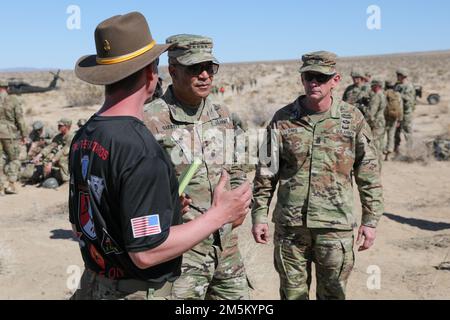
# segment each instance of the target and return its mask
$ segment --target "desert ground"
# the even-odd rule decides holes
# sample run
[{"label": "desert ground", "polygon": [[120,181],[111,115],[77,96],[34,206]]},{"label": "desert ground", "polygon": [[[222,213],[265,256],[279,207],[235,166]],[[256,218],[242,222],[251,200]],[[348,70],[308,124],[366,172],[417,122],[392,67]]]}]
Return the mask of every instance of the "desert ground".
[{"label": "desert ground", "polygon": [[[348,285],[348,299],[450,299],[450,162],[441,162],[434,159],[431,148],[432,142],[437,136],[450,136],[450,51],[444,51],[339,59],[343,80],[335,95],[341,97],[346,86],[351,83],[350,72],[353,67],[371,71],[375,77],[394,80],[396,67],[405,67],[410,69],[412,82],[423,86],[424,95],[418,102],[414,115],[414,149],[407,157],[403,148],[404,157],[383,164],[382,176],[385,204],[385,213],[380,222],[374,247],[364,252],[355,252],[356,263]],[[82,268],[82,262],[77,243],[71,235],[67,206],[68,186],[64,185],[53,191],[28,185],[19,187],[19,194],[0,197],[0,299],[67,299],[71,295],[77,267]],[[235,112],[252,127],[257,127],[271,118],[275,111],[295,99],[302,91],[298,73],[299,61],[275,61],[222,65],[215,81],[216,85],[225,87],[225,93],[212,96],[215,100]],[[100,106],[103,96],[101,88],[87,85],[76,79],[72,71],[67,70],[60,73],[65,81],[58,84],[58,90],[45,93],[18,96],[23,105],[26,122],[30,125],[37,119],[56,129],[56,121],[62,117],[72,118],[75,128],[77,119],[90,117]],[[250,232],[252,219],[248,216],[240,229],[240,247],[252,287],[252,299],[278,299],[278,277],[273,266],[273,241],[267,245],[255,244]],[[2,79],[19,78],[36,85],[47,86],[53,76],[44,71],[25,73],[0,73]],[[442,99],[438,105],[428,105],[425,98],[431,93],[439,93]],[[165,67],[160,67],[166,86],[170,80]],[[240,93],[232,91],[231,84],[244,86]],[[358,195],[355,191],[356,215],[360,216]],[[256,85],[249,85],[249,79],[257,79]],[[310,298],[315,298],[313,286]]]}]

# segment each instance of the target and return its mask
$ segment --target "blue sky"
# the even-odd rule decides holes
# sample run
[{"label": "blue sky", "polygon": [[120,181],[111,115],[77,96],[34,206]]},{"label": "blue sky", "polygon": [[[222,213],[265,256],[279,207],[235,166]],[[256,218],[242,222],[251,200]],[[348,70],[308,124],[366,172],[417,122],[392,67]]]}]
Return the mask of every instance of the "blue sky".
[{"label": "blue sky", "polygon": [[[93,33],[98,23],[113,15],[136,11],[142,12],[148,20],[154,38],[160,43],[172,34],[185,33],[201,34],[213,37],[215,44],[215,55],[222,62],[298,59],[302,53],[322,49],[336,52],[340,56],[352,56],[404,52],[450,49],[450,2],[445,0],[390,0],[333,0],[314,1],[292,0],[258,0],[188,1],[175,0],[163,1],[74,0],[42,1],[3,1],[0,13],[1,42],[0,59],[0,69],[23,67],[72,69],[77,59],[84,54],[95,53]],[[381,10],[381,30],[369,30],[365,24],[370,15],[366,12],[369,5],[377,5]],[[65,26],[69,16],[66,12],[69,5],[77,5],[81,11],[81,29],[70,30]],[[161,64],[167,64],[164,57]]]}]

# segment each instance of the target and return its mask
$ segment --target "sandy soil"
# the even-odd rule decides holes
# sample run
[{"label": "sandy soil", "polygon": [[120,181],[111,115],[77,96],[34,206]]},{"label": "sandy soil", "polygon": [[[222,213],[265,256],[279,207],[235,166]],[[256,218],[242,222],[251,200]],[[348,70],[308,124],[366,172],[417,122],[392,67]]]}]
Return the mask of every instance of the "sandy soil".
[{"label": "sandy soil", "polygon": [[[449,133],[450,118],[449,71],[450,52],[425,54],[342,59],[344,72],[355,66],[369,66],[375,74],[391,77],[396,65],[411,66],[414,82],[422,84],[426,93],[437,92],[441,94],[441,103],[436,106],[427,106],[424,98],[420,100],[414,115],[414,151],[410,162],[403,161],[385,162],[382,175],[385,200],[385,214],[380,222],[376,244],[370,251],[356,253],[356,264],[348,285],[348,299],[450,299],[450,173],[450,162],[438,162],[433,160],[427,147],[436,136]],[[65,299],[71,294],[70,286],[75,266],[83,267],[77,242],[72,238],[67,213],[68,187],[63,185],[56,191],[27,186],[20,188],[19,194],[0,198],[0,299]],[[267,63],[224,65],[216,80],[218,84],[226,87],[225,95],[216,97],[218,101],[227,105],[254,127],[270,117],[276,109],[293,100],[301,91],[296,71],[298,67],[297,62],[269,62]],[[61,116],[73,119],[86,118],[98,109],[98,104],[83,106],[73,106],[72,92],[98,94],[74,79],[72,72],[66,70],[63,74],[64,80],[59,91],[21,96],[28,124],[38,119],[53,127]],[[244,257],[249,277],[255,289],[252,293],[253,299],[278,299],[278,277],[273,267],[272,244],[264,246],[255,244],[250,233],[250,216],[240,229],[240,247]],[[250,75],[259,81],[255,87],[245,86],[241,94],[231,93],[230,84],[245,80],[244,74]],[[18,75],[35,84],[44,86],[52,77],[44,72]],[[380,275],[379,288],[368,288],[367,283],[374,284],[372,270],[376,270]],[[351,79],[345,74],[344,80],[338,92],[342,92]],[[360,215],[358,200],[356,212]],[[314,298],[314,286],[310,297]]]}]

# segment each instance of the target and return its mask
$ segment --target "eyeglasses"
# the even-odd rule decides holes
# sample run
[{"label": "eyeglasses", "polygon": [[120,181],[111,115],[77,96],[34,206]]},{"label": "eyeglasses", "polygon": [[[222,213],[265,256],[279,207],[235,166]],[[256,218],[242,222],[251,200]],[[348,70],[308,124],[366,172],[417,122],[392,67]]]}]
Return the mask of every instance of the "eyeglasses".
[{"label": "eyeglasses", "polygon": [[209,75],[213,75],[217,74],[219,69],[219,65],[214,63],[198,63],[200,64],[195,64],[190,66],[186,66],[180,65],[182,67],[192,76],[196,76],[200,75],[203,71],[206,71]]},{"label": "eyeglasses", "polygon": [[318,73],[313,73],[305,72],[307,73],[303,73],[303,79],[309,82],[313,81],[314,80],[321,84],[328,82],[333,76],[334,78],[334,73],[333,75],[329,75]]}]

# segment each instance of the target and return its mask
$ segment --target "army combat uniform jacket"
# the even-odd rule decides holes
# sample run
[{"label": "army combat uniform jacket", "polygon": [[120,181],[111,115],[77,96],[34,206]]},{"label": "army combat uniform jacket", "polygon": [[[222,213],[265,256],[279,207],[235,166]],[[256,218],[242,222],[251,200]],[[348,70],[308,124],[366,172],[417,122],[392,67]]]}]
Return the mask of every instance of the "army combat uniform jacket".
[{"label": "army combat uniform jacket", "polygon": [[370,129],[360,111],[352,106],[335,98],[330,111],[315,124],[308,115],[302,115],[302,103],[303,96],[276,113],[268,129],[268,146],[272,161],[268,164],[259,163],[254,182],[254,204],[252,212],[253,224],[267,223],[269,206],[278,183],[278,200],[273,215],[272,222],[285,226],[305,226],[309,228],[328,228],[340,230],[350,230],[356,226],[356,220],[353,211],[353,175],[357,183],[362,205],[362,225],[375,227],[383,212],[382,192],[377,161],[377,154]]},{"label": "army combat uniform jacket", "polygon": [[7,94],[2,93],[0,96],[0,139],[13,139],[13,140],[21,138],[26,137],[27,133],[27,130],[23,115],[23,111],[18,99]]},{"label": "army combat uniform jacket", "polygon": [[[222,169],[226,169],[230,175],[231,188],[237,187],[246,180],[246,175],[238,165],[232,164],[235,158],[234,147],[234,140],[226,138],[226,134],[234,134],[233,125],[230,114],[226,108],[213,104],[208,97],[194,115],[188,106],[184,106],[174,97],[171,85],[162,98],[153,101],[144,107],[144,122],[159,143],[172,159],[178,178],[188,168],[195,158],[200,160],[202,164],[184,191],[193,200],[192,207],[195,209],[182,216],[185,222],[192,220],[203,213],[212,205],[213,191],[220,178]],[[214,234],[193,249],[205,253],[210,250],[214,242]],[[231,223],[220,229],[220,239],[223,244],[231,233]]]}]

